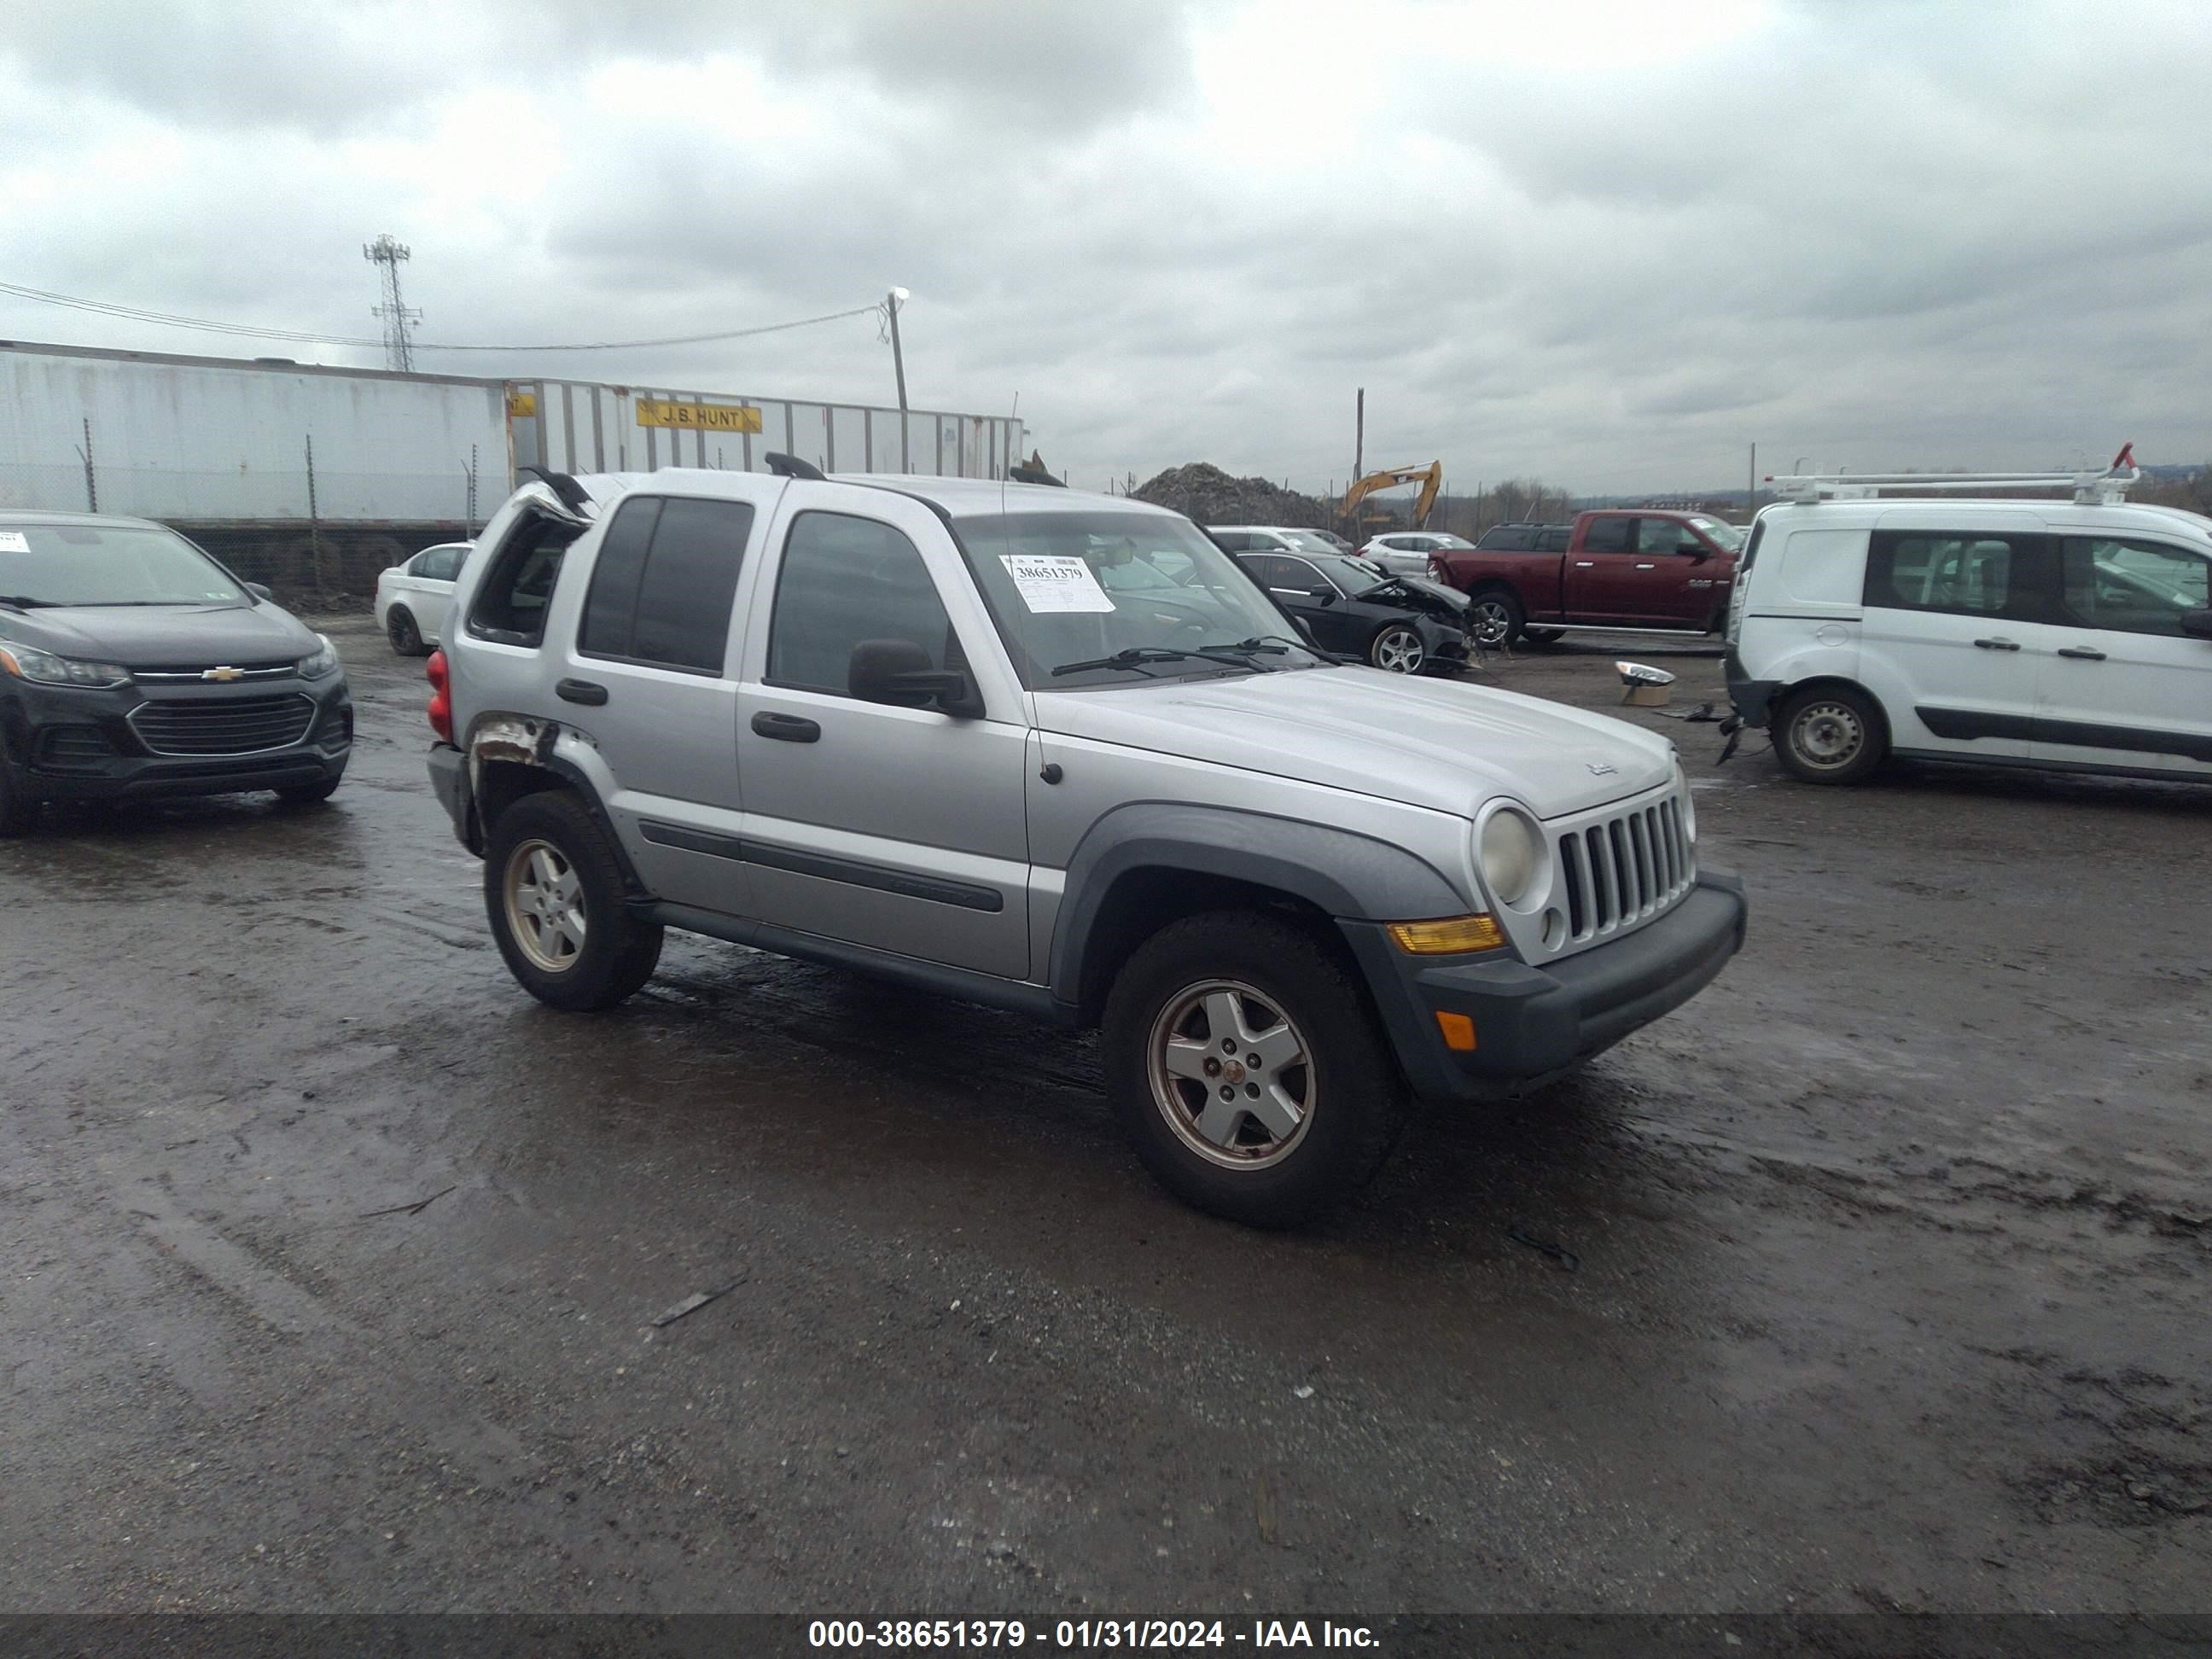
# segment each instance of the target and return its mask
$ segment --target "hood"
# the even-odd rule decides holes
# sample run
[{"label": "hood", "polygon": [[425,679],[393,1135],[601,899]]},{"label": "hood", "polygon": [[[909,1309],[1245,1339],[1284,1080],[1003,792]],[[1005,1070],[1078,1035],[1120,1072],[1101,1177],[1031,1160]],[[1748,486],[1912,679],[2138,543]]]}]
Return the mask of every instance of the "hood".
[{"label": "hood", "polygon": [[1036,719],[1046,731],[1173,755],[1229,769],[1284,776],[1467,817],[1493,795],[1512,795],[1543,818],[1587,810],[1659,785],[1672,775],[1673,747],[1665,738],[1612,718],[1490,688],[1345,667],[1036,694]]},{"label": "hood", "polygon": [[1462,617],[1469,608],[1472,602],[1469,597],[1455,588],[1426,577],[1407,574],[1395,578],[1396,582],[1408,591],[1408,602],[1452,617]]},{"label": "hood", "polygon": [[44,607],[24,612],[0,609],[0,635],[60,655],[141,668],[252,664],[307,656],[318,647],[314,633],[274,604]]}]

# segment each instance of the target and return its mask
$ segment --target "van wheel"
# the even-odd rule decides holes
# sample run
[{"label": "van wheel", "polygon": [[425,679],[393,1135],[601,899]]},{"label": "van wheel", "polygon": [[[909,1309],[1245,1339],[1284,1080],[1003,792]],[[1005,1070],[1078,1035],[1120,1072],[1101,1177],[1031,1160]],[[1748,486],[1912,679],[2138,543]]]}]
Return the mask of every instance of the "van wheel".
[{"label": "van wheel", "polygon": [[396,653],[403,657],[415,657],[426,654],[419,629],[410,612],[403,606],[394,606],[387,616],[387,636],[392,647]]},{"label": "van wheel", "polygon": [[660,926],[639,921],[628,908],[625,880],[614,849],[580,800],[567,791],[546,791],[525,797],[501,813],[491,827],[484,858],[484,892],[489,923],[501,953],[517,981],[542,1002],[564,1011],[593,1011],[614,1006],[640,988],[653,975],[664,940]]},{"label": "van wheel", "polygon": [[1246,1224],[1273,1228],[1296,1225],[1340,1203],[1374,1176],[1407,1123],[1410,1099],[1357,979],[1308,934],[1268,915],[1226,910],[1189,917],[1163,928],[1133,953],[1113,984],[1103,1017],[1103,1048],[1109,1095],[1139,1158],[1162,1185],[1194,1206]]},{"label": "van wheel", "polygon": [[1520,637],[1526,616],[1516,597],[1505,589],[1492,589],[1474,595],[1467,617],[1466,628],[1486,650],[1509,647]]},{"label": "van wheel", "polygon": [[1784,770],[1803,782],[1837,785],[1863,781],[1881,764],[1887,748],[1887,725],[1877,702],[1864,692],[1846,687],[1820,687],[1791,696],[1772,718],[1773,749]]}]

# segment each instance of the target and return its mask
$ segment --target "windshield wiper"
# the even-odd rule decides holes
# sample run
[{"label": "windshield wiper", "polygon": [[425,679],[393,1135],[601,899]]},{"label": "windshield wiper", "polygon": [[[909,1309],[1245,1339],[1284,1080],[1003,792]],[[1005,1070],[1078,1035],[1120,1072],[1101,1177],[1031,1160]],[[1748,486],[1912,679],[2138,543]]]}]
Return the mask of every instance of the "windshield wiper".
[{"label": "windshield wiper", "polygon": [[1237,645],[1200,648],[1153,647],[1132,647],[1111,656],[1058,665],[1050,672],[1055,677],[1101,669],[1137,669],[1148,663],[1186,659],[1202,659],[1256,671],[1258,666],[1249,659],[1254,654],[1281,654],[1285,647],[1249,641]]},{"label": "windshield wiper", "polygon": [[59,602],[46,600],[28,596],[15,595],[0,595],[0,604],[21,609],[42,608],[51,608],[56,606]]}]

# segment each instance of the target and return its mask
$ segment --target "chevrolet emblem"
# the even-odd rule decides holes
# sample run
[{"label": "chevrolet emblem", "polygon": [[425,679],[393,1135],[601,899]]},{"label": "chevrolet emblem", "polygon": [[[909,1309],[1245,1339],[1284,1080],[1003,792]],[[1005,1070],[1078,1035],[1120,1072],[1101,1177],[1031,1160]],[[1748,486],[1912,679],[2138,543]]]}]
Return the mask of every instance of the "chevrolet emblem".
[{"label": "chevrolet emblem", "polygon": [[233,666],[223,665],[209,668],[203,672],[203,680],[222,683],[235,681],[244,677],[244,671]]}]

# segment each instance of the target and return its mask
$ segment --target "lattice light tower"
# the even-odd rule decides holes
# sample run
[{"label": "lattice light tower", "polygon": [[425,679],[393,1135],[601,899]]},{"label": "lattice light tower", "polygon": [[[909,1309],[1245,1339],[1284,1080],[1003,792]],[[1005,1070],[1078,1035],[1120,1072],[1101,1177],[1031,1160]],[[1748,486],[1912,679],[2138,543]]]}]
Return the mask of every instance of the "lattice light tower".
[{"label": "lattice light tower", "polygon": [[384,303],[372,308],[372,314],[383,320],[387,368],[404,372],[412,370],[410,325],[422,319],[422,312],[405,307],[401,295],[398,264],[411,258],[410,248],[386,233],[363,246],[364,258],[380,266]]}]

